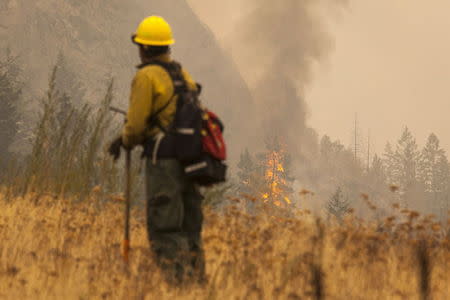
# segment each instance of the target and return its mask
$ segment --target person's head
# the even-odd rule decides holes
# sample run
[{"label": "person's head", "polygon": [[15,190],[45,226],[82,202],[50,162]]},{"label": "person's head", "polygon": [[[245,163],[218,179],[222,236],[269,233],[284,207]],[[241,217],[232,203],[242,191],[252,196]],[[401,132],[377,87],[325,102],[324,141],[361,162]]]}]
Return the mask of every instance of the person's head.
[{"label": "person's head", "polygon": [[135,34],[132,37],[132,41],[139,46],[139,51],[142,62],[157,56],[164,54],[170,53],[170,46],[175,43],[170,25],[161,17],[155,16],[150,16],[142,21],[138,27]]}]

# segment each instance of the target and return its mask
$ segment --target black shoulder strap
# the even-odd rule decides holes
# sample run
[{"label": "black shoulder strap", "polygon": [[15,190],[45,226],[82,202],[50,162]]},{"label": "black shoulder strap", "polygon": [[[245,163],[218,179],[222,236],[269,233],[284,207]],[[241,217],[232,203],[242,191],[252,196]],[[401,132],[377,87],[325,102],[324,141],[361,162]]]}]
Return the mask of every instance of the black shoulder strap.
[{"label": "black shoulder strap", "polygon": [[143,65],[141,66],[145,66],[154,65],[162,67],[169,75],[174,85],[174,95],[182,93],[188,91],[188,88],[187,83],[183,75],[182,68],[182,67],[179,63],[174,61],[172,62],[164,62],[156,60],[150,62]]},{"label": "black shoulder strap", "polygon": [[148,63],[142,65],[139,67],[146,67],[144,66],[154,65],[159,66],[166,70],[170,77],[173,83],[174,87],[174,93],[167,103],[162,107],[155,112],[151,114],[147,121],[148,128],[151,128],[155,126],[159,127],[163,131],[167,130],[162,126],[158,117],[162,112],[168,108],[168,107],[174,100],[176,95],[180,95],[188,90],[187,84],[185,80],[182,72],[182,68],[180,64],[176,62],[172,62],[168,63],[160,61],[155,60]]}]

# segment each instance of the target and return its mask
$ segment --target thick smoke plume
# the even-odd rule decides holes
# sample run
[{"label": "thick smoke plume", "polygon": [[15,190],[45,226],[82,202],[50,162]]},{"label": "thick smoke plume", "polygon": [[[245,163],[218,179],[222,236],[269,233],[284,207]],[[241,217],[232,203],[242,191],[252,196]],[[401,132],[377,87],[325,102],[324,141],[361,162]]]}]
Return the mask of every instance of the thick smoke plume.
[{"label": "thick smoke plume", "polygon": [[333,1],[314,1],[286,0],[282,1],[260,0],[254,0],[246,4],[252,6],[248,15],[244,16],[238,26],[240,32],[234,42],[233,51],[243,74],[250,86],[257,106],[257,115],[265,134],[282,136],[290,151],[297,156],[311,156],[316,150],[317,140],[315,132],[307,126],[308,109],[305,100],[305,91],[313,76],[314,65],[326,59],[333,45],[319,12],[327,8],[339,8],[343,2]]}]

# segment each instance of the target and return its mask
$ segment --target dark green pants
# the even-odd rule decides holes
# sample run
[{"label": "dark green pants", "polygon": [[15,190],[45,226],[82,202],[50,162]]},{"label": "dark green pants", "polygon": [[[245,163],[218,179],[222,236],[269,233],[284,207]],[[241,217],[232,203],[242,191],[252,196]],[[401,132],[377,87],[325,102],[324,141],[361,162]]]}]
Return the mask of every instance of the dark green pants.
[{"label": "dark green pants", "polygon": [[192,279],[202,281],[205,275],[205,265],[201,239],[203,216],[201,206],[202,198],[196,186],[185,177],[181,165],[177,160],[167,159],[158,161],[155,166],[148,158],[146,173],[147,201],[147,222],[149,239],[158,264],[169,282],[179,282]]}]

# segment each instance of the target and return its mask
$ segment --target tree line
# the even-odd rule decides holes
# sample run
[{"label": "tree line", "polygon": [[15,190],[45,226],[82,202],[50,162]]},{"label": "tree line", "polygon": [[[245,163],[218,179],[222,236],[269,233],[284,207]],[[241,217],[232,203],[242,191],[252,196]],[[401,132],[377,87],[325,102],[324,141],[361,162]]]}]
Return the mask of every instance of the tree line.
[{"label": "tree line", "polygon": [[[432,214],[444,219],[450,207],[450,164],[445,150],[441,147],[439,139],[435,133],[430,134],[424,147],[420,149],[411,131],[406,126],[395,144],[387,143],[384,151],[381,155],[375,154],[368,163],[355,154],[355,148],[351,146],[347,147],[337,140],[333,141],[329,136],[324,135],[317,144],[317,150],[314,156],[310,158],[307,164],[298,159],[294,160],[278,139],[267,139],[264,150],[253,154],[248,149],[242,152],[238,166],[238,192],[242,194],[251,194],[263,201],[267,191],[271,186],[271,178],[278,177],[279,194],[294,199],[294,206],[300,208],[308,208],[308,201],[326,213],[340,218],[352,208],[360,215],[367,216],[376,205],[379,214],[389,214],[393,204],[398,204],[405,208],[416,209],[423,213]],[[282,166],[282,172],[275,168],[267,175],[270,158],[270,153],[283,153],[278,161]],[[294,193],[293,186],[295,179],[304,187],[313,191],[297,190],[301,195],[316,195],[314,199],[305,200]]]}]

